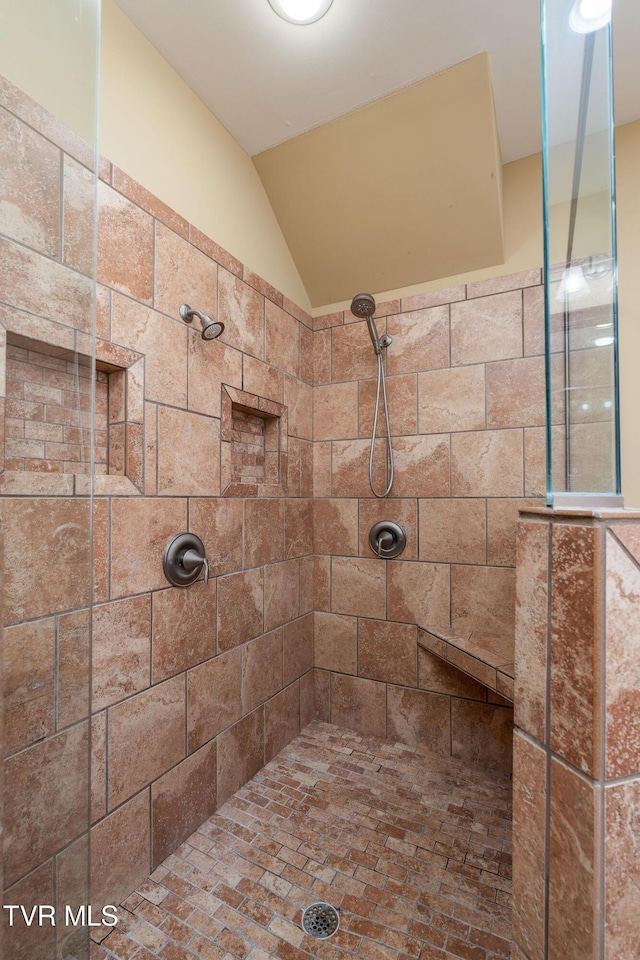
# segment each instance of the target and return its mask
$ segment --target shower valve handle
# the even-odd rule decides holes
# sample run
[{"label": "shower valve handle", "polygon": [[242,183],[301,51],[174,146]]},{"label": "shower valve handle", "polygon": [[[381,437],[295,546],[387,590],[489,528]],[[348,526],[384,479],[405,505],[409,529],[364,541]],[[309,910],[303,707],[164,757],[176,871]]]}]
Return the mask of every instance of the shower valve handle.
[{"label": "shower valve handle", "polygon": [[206,557],[201,555],[194,549],[188,549],[182,556],[180,561],[184,569],[189,573],[199,570],[204,566],[204,583],[208,584],[209,570],[208,561]]},{"label": "shower valve handle", "polygon": [[406,545],[406,534],[400,525],[391,520],[382,520],[373,525],[369,534],[369,543],[373,552],[382,559],[393,559],[402,553]]},{"label": "shower valve handle", "polygon": [[393,547],[395,540],[394,536],[388,531],[384,531],[377,536],[377,551],[380,556],[389,551]]}]

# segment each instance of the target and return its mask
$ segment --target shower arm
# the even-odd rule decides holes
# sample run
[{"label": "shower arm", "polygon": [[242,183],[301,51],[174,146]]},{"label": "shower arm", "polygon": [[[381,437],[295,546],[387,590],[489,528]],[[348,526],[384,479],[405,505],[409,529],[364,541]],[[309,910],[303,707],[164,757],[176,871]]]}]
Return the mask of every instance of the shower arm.
[{"label": "shower arm", "polygon": [[182,305],[180,309],[180,315],[183,320],[188,323],[192,322],[194,316],[198,318],[203,323],[211,319],[197,309],[189,307],[186,305]]}]

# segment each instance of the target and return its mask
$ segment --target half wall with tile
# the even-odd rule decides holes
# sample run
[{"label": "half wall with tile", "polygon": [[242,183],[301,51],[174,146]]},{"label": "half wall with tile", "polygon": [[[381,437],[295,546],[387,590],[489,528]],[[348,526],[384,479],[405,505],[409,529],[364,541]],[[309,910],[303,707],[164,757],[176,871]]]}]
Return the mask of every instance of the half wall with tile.
[{"label": "half wall with tile", "polygon": [[640,803],[640,514],[631,512],[540,511],[523,515],[518,532],[514,772],[514,947],[518,960],[577,960],[586,956],[606,960],[634,960],[640,953],[640,862],[638,854]]}]

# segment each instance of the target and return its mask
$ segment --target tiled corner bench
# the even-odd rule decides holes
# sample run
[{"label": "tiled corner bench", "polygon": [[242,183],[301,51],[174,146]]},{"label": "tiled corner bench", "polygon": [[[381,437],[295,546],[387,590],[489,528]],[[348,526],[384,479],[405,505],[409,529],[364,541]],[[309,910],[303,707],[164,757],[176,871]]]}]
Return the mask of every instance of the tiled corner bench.
[{"label": "tiled corner bench", "polygon": [[426,629],[418,625],[418,645],[431,652],[473,678],[511,702],[514,698],[514,636],[502,637],[467,631],[462,633],[447,629],[430,627]]}]

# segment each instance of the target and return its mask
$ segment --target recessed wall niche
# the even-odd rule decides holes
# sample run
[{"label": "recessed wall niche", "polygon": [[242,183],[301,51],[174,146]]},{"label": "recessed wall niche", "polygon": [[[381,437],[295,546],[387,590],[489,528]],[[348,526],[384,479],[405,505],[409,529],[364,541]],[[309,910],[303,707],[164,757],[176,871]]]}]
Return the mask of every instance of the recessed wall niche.
[{"label": "recessed wall niche", "polygon": [[[2,485],[6,492],[28,493],[32,478],[47,476],[47,493],[69,494],[69,483],[76,485],[76,492],[87,492],[92,465],[96,483],[103,492],[116,492],[110,479],[120,477],[140,490],[143,483],[143,356],[133,351],[102,341],[97,341],[95,365],[89,352],[93,344],[87,336],[78,347],[87,347],[87,352],[23,336],[11,331],[2,331],[2,354],[4,373],[4,455]],[[91,447],[91,407],[93,389],[95,393],[93,451]]]},{"label": "recessed wall niche", "polygon": [[287,459],[288,437],[287,407],[265,398],[223,385],[221,401],[221,484],[223,496],[252,497],[285,497],[287,490]]}]

